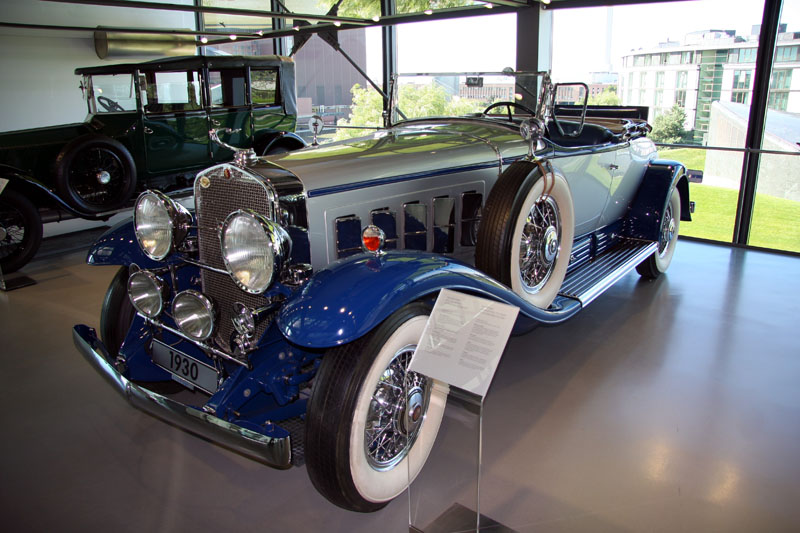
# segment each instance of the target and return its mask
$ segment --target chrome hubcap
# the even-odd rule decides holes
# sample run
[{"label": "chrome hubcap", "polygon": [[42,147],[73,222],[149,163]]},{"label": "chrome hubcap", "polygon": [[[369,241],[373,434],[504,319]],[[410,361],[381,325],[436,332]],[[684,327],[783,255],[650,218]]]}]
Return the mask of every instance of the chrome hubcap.
[{"label": "chrome hubcap", "polygon": [[406,370],[415,350],[416,345],[407,345],[397,352],[381,376],[372,396],[367,417],[364,434],[364,445],[366,457],[371,467],[377,470],[389,470],[401,461],[407,454],[417,437],[424,420],[430,397],[431,383],[423,376]]},{"label": "chrome hubcap", "polygon": [[536,293],[544,286],[551,276],[560,249],[559,244],[561,234],[560,215],[554,199],[549,196],[543,196],[532,207],[526,219],[520,240],[520,249],[519,266],[521,282],[525,291],[529,293]]},{"label": "chrome hubcap", "polygon": [[669,245],[672,241],[675,235],[677,223],[674,217],[671,205],[668,205],[662,222],[661,231],[659,242],[659,254],[662,256],[668,251]]},{"label": "chrome hubcap", "polygon": [[109,172],[103,170],[98,172],[97,173],[97,180],[100,184],[105,185],[109,184],[111,180],[111,176]]}]

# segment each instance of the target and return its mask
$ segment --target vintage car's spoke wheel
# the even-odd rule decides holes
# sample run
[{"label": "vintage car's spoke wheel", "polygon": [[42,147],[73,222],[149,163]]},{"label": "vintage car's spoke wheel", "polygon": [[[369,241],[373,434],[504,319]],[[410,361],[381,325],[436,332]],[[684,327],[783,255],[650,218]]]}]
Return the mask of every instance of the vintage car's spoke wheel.
[{"label": "vintage car's spoke wheel", "polygon": [[643,278],[654,279],[667,270],[672,260],[677,242],[680,223],[681,211],[680,196],[678,190],[673,188],[670,198],[661,220],[659,228],[658,249],[649,257],[637,266],[637,271]]},{"label": "vintage car's spoke wheel", "polygon": [[131,155],[123,145],[112,139],[97,136],[77,139],[65,147],[56,162],[56,184],[62,197],[73,207],[80,211],[88,213],[97,213],[112,210],[123,206],[133,194],[136,183],[135,167]]},{"label": "vintage car's spoke wheel", "polygon": [[325,355],[316,377],[307,414],[305,445],[306,462],[310,478],[317,489],[333,503],[349,510],[365,512],[378,510],[402,492],[420,471],[434,443],[444,411],[448,392],[447,385],[406,370],[428,318],[429,308],[421,303],[412,303],[398,310],[373,331],[358,341],[329,350]]},{"label": "vintage car's spoke wheel", "polygon": [[116,359],[120,348],[127,334],[135,315],[135,310],[129,299],[127,286],[129,274],[129,266],[121,266],[110,283],[102,304],[100,322],[101,339],[107,350],[112,364]]},{"label": "vintage car's spoke wheel", "polygon": [[34,256],[42,241],[42,222],[38,211],[32,202],[16,191],[7,190],[0,193],[0,267],[5,275],[16,271],[26,264]]},{"label": "vintage car's spoke wheel", "polygon": [[571,194],[566,180],[558,172],[550,172],[543,176],[539,165],[528,161],[520,161],[512,164],[500,177],[488,197],[479,231],[476,252],[476,265],[485,272],[511,288],[514,292],[537,307],[547,308],[556,296],[565,276],[574,235],[574,218]]}]

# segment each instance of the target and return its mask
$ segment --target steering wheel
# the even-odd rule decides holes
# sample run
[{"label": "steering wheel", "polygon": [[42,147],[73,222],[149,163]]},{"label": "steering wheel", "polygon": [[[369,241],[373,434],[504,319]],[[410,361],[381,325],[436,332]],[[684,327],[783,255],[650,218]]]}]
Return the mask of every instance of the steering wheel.
[{"label": "steering wheel", "polygon": [[498,101],[488,106],[481,114],[485,116],[488,115],[491,110],[498,107],[507,107],[508,113],[508,117],[509,121],[513,120],[512,112],[512,108],[518,108],[524,111],[533,117],[535,117],[536,113],[526,106],[520,103],[511,101]]},{"label": "steering wheel", "polygon": [[110,112],[117,111],[126,111],[120,104],[113,100],[105,96],[98,96],[97,101],[105,110]]}]

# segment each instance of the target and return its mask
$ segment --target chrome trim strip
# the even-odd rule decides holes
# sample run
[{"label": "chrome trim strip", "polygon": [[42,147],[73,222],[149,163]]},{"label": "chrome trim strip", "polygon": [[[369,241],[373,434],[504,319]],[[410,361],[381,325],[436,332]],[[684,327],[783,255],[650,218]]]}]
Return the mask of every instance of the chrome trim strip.
[{"label": "chrome trim strip", "polygon": [[180,259],[187,263],[200,268],[227,275],[230,275],[227,270],[214,267],[201,262],[190,258],[185,256],[180,256]]},{"label": "chrome trim strip", "polygon": [[273,438],[242,427],[195,408],[190,407],[136,385],[125,378],[107,361],[107,351],[96,335],[94,329],[84,325],[78,325],[73,328],[73,340],[76,347],[87,361],[112,387],[135,407],[184,429],[234,450],[244,455],[273,467],[285,469],[291,467],[291,448],[290,437],[280,438]]},{"label": "chrome trim strip", "polygon": [[137,312],[137,315],[141,317],[149,324],[165,330],[175,335],[196,345],[202,349],[226,360],[237,364],[251,370],[251,366],[249,362],[240,360],[214,347],[199,341],[190,337],[179,330],[166,325],[153,319],[151,319]]}]

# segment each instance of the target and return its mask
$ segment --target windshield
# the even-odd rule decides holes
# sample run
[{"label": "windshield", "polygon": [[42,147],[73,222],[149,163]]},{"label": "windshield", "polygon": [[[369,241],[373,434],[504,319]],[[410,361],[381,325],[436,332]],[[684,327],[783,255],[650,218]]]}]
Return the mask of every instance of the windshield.
[{"label": "windshield", "polygon": [[136,100],[132,74],[102,75],[95,75],[90,77],[90,85],[91,89],[89,93],[90,107],[94,113],[106,113],[132,111],[136,111]]},{"label": "windshield", "polygon": [[[539,79],[545,77],[546,73],[514,72],[510,70],[499,73],[448,73],[402,74],[398,75],[394,87],[393,102],[396,113],[392,120],[450,116],[474,116],[487,112],[492,116],[529,116],[537,114]],[[511,103],[510,107],[501,103]]]}]

